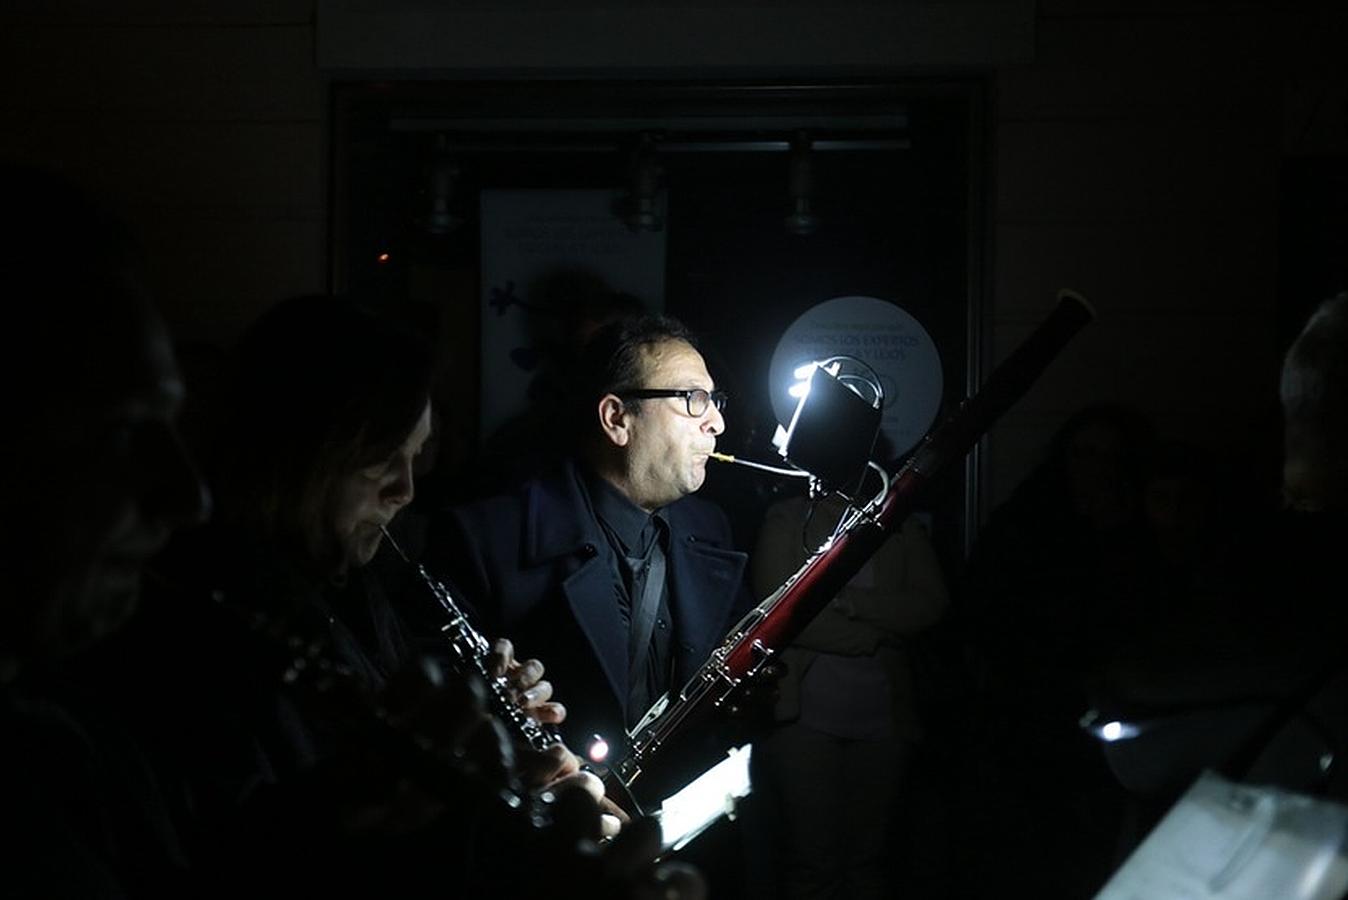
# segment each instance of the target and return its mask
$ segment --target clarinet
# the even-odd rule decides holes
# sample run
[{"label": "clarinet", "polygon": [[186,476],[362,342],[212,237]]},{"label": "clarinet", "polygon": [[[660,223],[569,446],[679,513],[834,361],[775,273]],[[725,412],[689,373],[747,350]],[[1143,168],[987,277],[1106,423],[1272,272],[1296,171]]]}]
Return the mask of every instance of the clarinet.
[{"label": "clarinet", "polygon": [[[429,574],[424,565],[415,564],[415,572],[420,584],[432,595],[449,619],[440,629],[445,636],[453,653],[453,666],[460,675],[480,677],[487,688],[487,699],[490,712],[500,720],[510,734],[535,751],[544,751],[562,742],[560,735],[553,726],[540,722],[527,714],[511,696],[509,685],[504,676],[492,676],[486,663],[491,650],[489,642],[472,624],[445,585]],[[381,528],[385,538],[401,559],[409,565],[414,565],[385,528]]]}]

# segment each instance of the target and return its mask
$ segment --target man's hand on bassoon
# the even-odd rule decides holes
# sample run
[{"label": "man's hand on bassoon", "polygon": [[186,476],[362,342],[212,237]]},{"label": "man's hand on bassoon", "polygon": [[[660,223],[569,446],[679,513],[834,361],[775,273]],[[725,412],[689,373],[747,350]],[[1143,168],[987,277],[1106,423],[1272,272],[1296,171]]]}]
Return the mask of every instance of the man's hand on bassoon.
[{"label": "man's hand on bassoon", "polygon": [[733,720],[750,725],[772,721],[775,707],[780,695],[780,682],[787,670],[786,664],[778,659],[766,664],[737,688],[726,705],[727,714]]}]

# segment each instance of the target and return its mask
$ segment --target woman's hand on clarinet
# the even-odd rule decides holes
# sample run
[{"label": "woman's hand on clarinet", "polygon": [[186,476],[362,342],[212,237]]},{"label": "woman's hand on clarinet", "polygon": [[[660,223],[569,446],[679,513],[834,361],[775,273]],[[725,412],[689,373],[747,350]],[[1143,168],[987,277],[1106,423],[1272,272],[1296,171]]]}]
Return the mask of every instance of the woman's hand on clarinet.
[{"label": "woman's hand on clarinet", "polygon": [[491,652],[487,660],[488,671],[493,677],[504,678],[519,707],[536,720],[546,724],[557,724],[565,720],[566,710],[563,704],[551,700],[553,688],[549,681],[543,680],[545,668],[539,660],[531,659],[521,662],[515,659],[513,645],[508,639],[500,638],[493,643]]},{"label": "woman's hand on clarinet", "polygon": [[603,848],[600,882],[595,892],[601,896],[619,897],[625,900],[705,900],[708,892],[706,883],[697,869],[681,861],[654,862],[661,849],[659,823],[650,817],[637,820],[612,842]]},{"label": "woman's hand on clarinet", "polygon": [[[707,884],[696,869],[680,861],[656,862],[661,852],[661,827],[656,820],[645,816],[634,820],[604,796],[603,782],[591,772],[582,770],[580,759],[558,743],[544,753],[531,754],[551,760],[553,779],[543,791],[552,795],[552,828],[556,833],[549,845],[594,865],[580,881],[562,879],[561,883],[587,890],[589,895],[617,900],[706,900]],[[594,815],[596,801],[600,812],[599,832],[595,832]],[[593,854],[578,848],[591,841]],[[521,773],[528,764],[521,759]],[[541,762],[537,772],[547,771]]]},{"label": "woman's hand on clarinet", "polygon": [[609,840],[600,840],[594,829],[594,799],[599,791],[575,788],[557,791],[550,804],[550,825],[537,853],[531,857],[535,873],[550,887],[568,896],[577,893],[606,900],[706,900],[706,884],[695,868],[678,861],[657,862],[661,849],[661,828],[657,821],[646,817],[634,819],[616,835],[602,835]]},{"label": "woman's hand on clarinet", "polygon": [[536,793],[550,793],[556,796],[574,790],[586,795],[597,805],[598,819],[598,837],[608,838],[615,836],[630,819],[625,812],[606,797],[601,779],[592,772],[583,769],[581,759],[562,744],[558,743],[541,752],[517,748],[517,772],[523,783]]},{"label": "woman's hand on clarinet", "polygon": [[[537,792],[560,794],[573,789],[590,796],[599,808],[599,837],[612,838],[630,821],[626,811],[606,797],[601,779],[591,772],[584,770],[582,759],[560,743],[540,752],[522,747],[516,747],[517,773],[526,787]],[[504,677],[520,708],[540,722],[554,724],[562,722],[567,714],[563,704],[551,701],[552,685],[542,677],[546,669],[540,660],[532,659],[521,662],[515,659],[512,641],[499,637],[493,644],[487,662],[488,672],[494,677]]]}]

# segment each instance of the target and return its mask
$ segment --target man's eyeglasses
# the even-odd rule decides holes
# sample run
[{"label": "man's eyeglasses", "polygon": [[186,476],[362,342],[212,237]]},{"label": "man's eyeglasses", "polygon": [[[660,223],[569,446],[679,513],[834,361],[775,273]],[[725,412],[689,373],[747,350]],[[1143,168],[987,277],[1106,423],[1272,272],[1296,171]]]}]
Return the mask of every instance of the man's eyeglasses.
[{"label": "man's eyeglasses", "polygon": [[649,399],[671,397],[680,397],[684,399],[688,414],[693,417],[700,417],[706,413],[710,405],[714,405],[717,410],[723,410],[729,396],[724,390],[708,391],[701,389],[633,389],[618,392],[618,397],[625,399]]}]

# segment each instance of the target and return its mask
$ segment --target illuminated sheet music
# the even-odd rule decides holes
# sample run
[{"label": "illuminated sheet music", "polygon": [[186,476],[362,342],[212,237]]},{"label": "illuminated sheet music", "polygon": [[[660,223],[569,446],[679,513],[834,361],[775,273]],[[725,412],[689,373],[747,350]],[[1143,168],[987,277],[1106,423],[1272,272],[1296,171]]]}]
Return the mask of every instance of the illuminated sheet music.
[{"label": "illuminated sheet music", "polygon": [[1230,782],[1212,773],[1203,774],[1098,894],[1096,900],[1202,900],[1209,898],[1245,900],[1338,900],[1348,888],[1348,860],[1343,853],[1348,839],[1348,807],[1296,793]]},{"label": "illuminated sheet music", "polygon": [[728,756],[692,782],[662,802],[659,813],[662,832],[662,846],[667,851],[679,850],[723,815],[733,816],[736,801],[750,794],[749,762],[752,746],[746,745],[728,751]]}]

